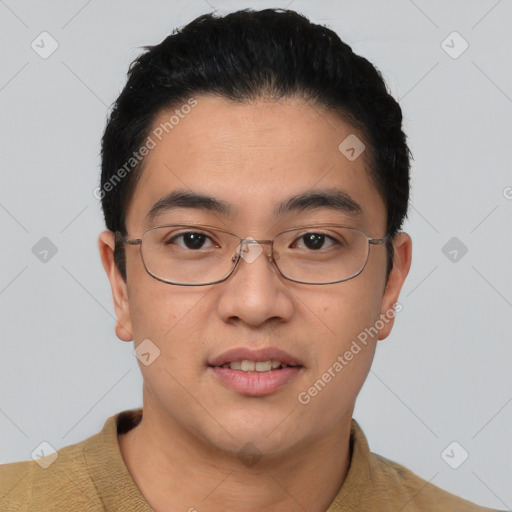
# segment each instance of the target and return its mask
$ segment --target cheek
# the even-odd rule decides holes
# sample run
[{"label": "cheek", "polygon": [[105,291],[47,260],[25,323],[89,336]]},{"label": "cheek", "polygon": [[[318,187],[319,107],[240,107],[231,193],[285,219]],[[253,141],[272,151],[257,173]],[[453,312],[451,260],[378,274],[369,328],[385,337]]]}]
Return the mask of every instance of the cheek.
[{"label": "cheek", "polygon": [[197,321],[197,316],[202,314],[206,301],[204,300],[207,289],[174,286],[159,282],[149,277],[138,282],[134,281],[129,291],[130,313],[135,341],[138,342],[149,337],[160,349],[163,354],[171,350],[180,352],[197,350],[198,330],[203,323]]},{"label": "cheek", "polygon": [[[374,324],[379,319],[382,297],[379,288],[366,281],[362,274],[352,280],[334,285],[323,293],[317,300],[318,305],[317,310],[321,312],[321,319],[326,328],[325,330],[331,345],[340,350],[367,328]],[[303,299],[306,304],[307,299]]]},{"label": "cheek", "polygon": [[[300,390],[296,398],[300,406],[303,421],[307,422],[311,421],[311,429],[329,428],[351,411],[357,396],[369,372],[375,352],[377,337],[372,327],[379,318],[380,310],[380,296],[363,282],[354,280],[343,283],[318,297],[317,308],[309,303],[309,309],[321,313],[315,316],[310,312],[306,324],[310,334],[311,352],[314,356],[308,379]],[[323,418],[321,425],[317,424],[319,416]],[[303,297],[305,304],[309,299]]]},{"label": "cheek", "polygon": [[331,388],[338,385],[356,390],[361,386],[369,370],[375,350],[378,332],[375,326],[380,317],[381,297],[378,290],[366,284],[364,278],[357,281],[359,277],[355,279],[335,286],[316,297],[317,305],[313,306],[312,297],[302,297],[304,303],[309,306],[304,326],[309,330],[309,337],[313,358],[312,375],[316,378],[321,378],[326,373],[324,380],[336,382]]},{"label": "cheek", "polygon": [[195,382],[200,377],[204,341],[201,329],[204,324],[198,317],[204,314],[204,290],[176,287],[155,281],[155,285],[141,287],[139,290],[134,290],[134,300],[130,304],[134,337],[137,345],[148,338],[158,349],[158,357],[147,366],[140,360],[139,365],[145,384],[155,400],[160,402],[168,411],[178,403],[185,408],[188,394],[183,393],[183,386],[189,388],[191,382]]}]

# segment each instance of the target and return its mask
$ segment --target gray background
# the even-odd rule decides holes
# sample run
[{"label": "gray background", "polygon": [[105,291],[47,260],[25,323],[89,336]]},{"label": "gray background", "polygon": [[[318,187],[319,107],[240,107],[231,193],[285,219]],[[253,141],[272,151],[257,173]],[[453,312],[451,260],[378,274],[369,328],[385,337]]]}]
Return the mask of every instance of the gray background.
[{"label": "gray background", "polygon": [[[99,180],[99,143],[109,107],[124,84],[127,67],[142,45],[158,43],[173,29],[208,11],[288,6],[334,29],[352,48],[378,66],[402,106],[413,155],[411,213],[404,229],[413,237],[413,264],[401,296],[403,307],[390,338],[380,343],[374,365],[358,399],[355,416],[364,429],[372,450],[407,466],[430,482],[478,503],[500,509],[512,508],[512,396],[510,319],[512,311],[512,146],[510,142],[512,106],[511,42],[512,3],[508,1],[321,1],[253,2],[212,0],[147,2],[83,0],[45,2],[0,0],[0,32],[2,63],[0,67],[1,153],[0,225],[3,243],[0,253],[0,304],[2,332],[0,367],[0,463],[29,459],[33,450],[44,440],[57,448],[83,440],[99,430],[107,417],[121,410],[141,406],[141,376],[131,345],[116,339],[110,289],[97,252],[96,237],[104,227],[99,203],[92,194]],[[470,454],[457,470],[450,468],[440,454],[454,440]],[[58,49],[44,60],[30,45],[45,30],[58,42]],[[58,250],[42,263],[31,250],[42,237],[48,237]],[[456,58],[465,43],[457,36],[448,37],[455,30],[470,44],[466,51]],[[461,456],[457,447],[450,460]]]}]

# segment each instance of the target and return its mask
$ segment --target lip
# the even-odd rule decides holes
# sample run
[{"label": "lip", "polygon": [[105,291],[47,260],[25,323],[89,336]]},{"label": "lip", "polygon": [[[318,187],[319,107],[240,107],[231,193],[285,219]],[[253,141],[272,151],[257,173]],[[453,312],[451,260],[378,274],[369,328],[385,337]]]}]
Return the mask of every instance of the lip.
[{"label": "lip", "polygon": [[261,361],[276,360],[291,366],[304,366],[302,362],[297,358],[282,350],[274,347],[268,347],[260,349],[250,349],[246,347],[237,347],[224,352],[208,361],[207,365],[214,367],[218,367],[230,362],[246,360],[253,361]]},{"label": "lip", "polygon": [[[213,375],[216,380],[229,389],[247,396],[263,396],[273,394],[283,387],[289,384],[305,369],[301,360],[283,350],[273,347],[268,347],[260,349],[250,349],[246,347],[239,347],[228,350],[208,361],[208,369]],[[290,366],[286,368],[277,369],[264,372],[234,370],[222,367],[223,364],[245,360],[256,362],[274,360]]]},{"label": "lip", "polygon": [[270,395],[276,392],[283,387],[291,383],[303,370],[302,366],[289,367],[277,370],[273,370],[266,372],[247,372],[239,370],[233,370],[229,368],[217,367],[209,367],[208,370],[213,373],[214,378],[227,388],[243,395],[250,396],[261,396]]}]

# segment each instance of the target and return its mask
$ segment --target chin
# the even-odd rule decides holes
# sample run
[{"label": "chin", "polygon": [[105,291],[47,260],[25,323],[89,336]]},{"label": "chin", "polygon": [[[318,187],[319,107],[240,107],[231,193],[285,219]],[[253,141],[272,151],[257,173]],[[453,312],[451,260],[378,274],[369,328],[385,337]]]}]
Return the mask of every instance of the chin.
[{"label": "chin", "polygon": [[239,451],[250,450],[252,446],[258,453],[276,456],[280,456],[302,443],[308,438],[313,437],[313,433],[306,430],[308,426],[307,422],[298,420],[292,409],[281,407],[277,410],[271,412],[268,408],[266,412],[260,411],[236,410],[227,415],[225,408],[223,414],[215,416],[215,420],[205,418],[199,422],[200,427],[197,433],[206,443],[222,451],[239,456]]}]

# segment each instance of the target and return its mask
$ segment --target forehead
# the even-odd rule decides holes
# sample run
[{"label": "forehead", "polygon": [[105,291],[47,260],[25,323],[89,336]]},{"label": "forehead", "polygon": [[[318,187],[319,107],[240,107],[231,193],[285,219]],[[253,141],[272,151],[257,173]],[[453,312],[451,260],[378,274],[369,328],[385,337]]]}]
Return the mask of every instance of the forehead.
[{"label": "forehead", "polygon": [[[361,138],[350,125],[333,113],[294,98],[238,103],[210,95],[196,95],[193,102],[183,102],[194,108],[182,108],[178,105],[157,115],[148,135],[152,140],[152,147],[144,162],[142,172],[128,209],[126,224],[129,231],[143,229],[150,218],[148,214],[158,202],[174,191],[186,192],[214,198],[228,207],[224,212],[215,212],[215,216],[223,215],[230,218],[230,222],[275,223],[279,216],[286,215],[280,207],[293,197],[321,190],[339,191],[361,207],[357,224],[368,229],[381,230],[385,228],[385,211],[384,204],[367,171],[368,159],[364,151],[358,158],[350,159],[338,147],[346,140],[353,141],[354,136]],[[191,210],[181,202],[181,212],[191,216]]]}]

